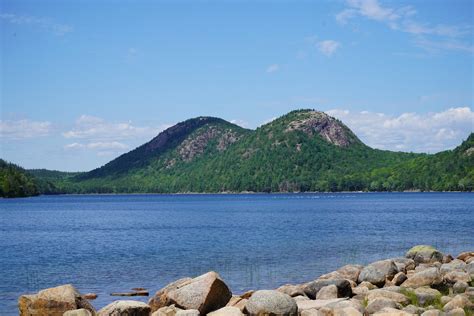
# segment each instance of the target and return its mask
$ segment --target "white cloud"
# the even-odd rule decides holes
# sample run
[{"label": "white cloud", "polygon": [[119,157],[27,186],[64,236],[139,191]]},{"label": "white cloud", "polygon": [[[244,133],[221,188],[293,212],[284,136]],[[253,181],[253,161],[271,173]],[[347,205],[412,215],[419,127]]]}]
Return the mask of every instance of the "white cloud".
[{"label": "white cloud", "polygon": [[339,42],[332,40],[325,40],[317,43],[317,46],[320,52],[329,57],[333,55],[340,46],[341,46]]},{"label": "white cloud", "polygon": [[347,24],[352,18],[361,17],[383,23],[393,30],[407,33],[415,37],[415,45],[428,51],[453,50],[474,53],[474,48],[470,43],[468,37],[472,37],[473,25],[465,25],[461,26],[440,24],[434,25],[418,22],[414,18],[417,12],[412,6],[394,7],[390,7],[381,5],[378,0],[346,0],[347,8],[335,15],[336,21],[342,25]]},{"label": "white cloud", "polygon": [[339,119],[352,129],[361,140],[371,147],[383,149],[432,153],[453,148],[460,144],[470,133],[474,131],[474,112],[468,107],[459,107],[455,108],[450,108],[445,111],[422,114],[412,113],[403,113],[397,116],[365,111],[361,112],[351,112],[347,110],[336,109],[325,112]]},{"label": "white cloud", "polygon": [[0,120],[0,138],[7,139],[21,139],[39,137],[48,135],[51,131],[52,125],[49,121],[32,121],[28,119],[23,119],[21,120]]},{"label": "white cloud", "polygon": [[143,138],[155,136],[163,129],[163,127],[159,128],[145,126],[143,127],[134,126],[131,122],[107,122],[101,118],[87,115],[83,115],[76,120],[75,128],[62,134],[66,138],[90,139],[96,141],[132,139],[137,138]]},{"label": "white cloud", "polygon": [[77,143],[77,142],[65,145],[65,149],[105,149],[109,150],[114,149],[122,150],[128,148],[128,145],[115,141],[111,142],[93,142],[85,144],[81,143]]},{"label": "white cloud", "polygon": [[280,68],[278,64],[273,64],[269,66],[268,66],[266,70],[267,73],[270,73],[277,72],[279,69]]},{"label": "white cloud", "polygon": [[69,25],[56,23],[52,20],[48,18],[31,16],[27,15],[20,15],[9,13],[0,13],[0,21],[4,21],[11,24],[22,25],[30,25],[33,27],[38,27],[49,31],[56,35],[61,36],[73,31],[73,27]]},{"label": "white cloud", "polygon": [[248,122],[240,119],[234,119],[229,121],[231,122],[229,123],[235,124],[241,127],[248,128],[249,125]]}]

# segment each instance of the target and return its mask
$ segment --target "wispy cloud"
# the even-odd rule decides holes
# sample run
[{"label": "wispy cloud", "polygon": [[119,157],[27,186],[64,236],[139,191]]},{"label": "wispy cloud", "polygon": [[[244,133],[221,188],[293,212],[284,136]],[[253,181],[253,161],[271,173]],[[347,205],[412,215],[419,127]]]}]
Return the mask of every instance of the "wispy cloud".
[{"label": "wispy cloud", "polygon": [[267,73],[273,73],[279,71],[280,67],[278,64],[271,64],[273,65],[269,65],[266,70]]},{"label": "wispy cloud", "polygon": [[111,142],[94,142],[83,144],[85,143],[79,143],[75,142],[64,146],[65,149],[108,149],[106,150],[115,149],[120,149],[120,150],[129,148],[129,146],[123,143],[117,142],[118,141],[115,141]]},{"label": "wispy cloud", "polygon": [[58,36],[62,36],[73,31],[73,27],[69,25],[57,23],[49,18],[30,16],[32,15],[21,15],[10,13],[4,13],[0,12],[0,21],[12,24],[21,25],[29,25],[33,27],[38,27],[49,31]]},{"label": "wispy cloud", "polygon": [[40,137],[49,135],[52,128],[51,122],[47,121],[34,121],[27,119],[20,120],[0,120],[0,138],[7,139],[20,139]]},{"label": "wispy cloud", "polygon": [[423,23],[415,19],[417,12],[412,6],[392,7],[381,5],[378,0],[346,0],[346,8],[335,16],[337,22],[343,25],[347,24],[352,19],[360,17],[379,22],[384,24],[388,27],[393,30],[407,33],[413,36],[415,45],[431,52],[445,50],[452,50],[474,53],[474,47],[467,38],[472,38],[473,29],[472,25],[446,25],[442,24],[432,25],[427,23]]},{"label": "wispy cloud", "polygon": [[325,112],[333,116],[343,121],[347,125],[367,144],[375,148],[404,151],[423,152],[428,152],[432,153],[453,148],[458,145],[473,131],[474,113],[469,107],[458,107],[456,108],[450,108],[444,111],[427,113],[426,114],[406,113],[396,116],[385,114],[365,111],[359,112],[353,112],[341,109],[336,109]]},{"label": "wispy cloud", "polygon": [[156,136],[165,126],[158,127],[140,126],[133,125],[132,122],[108,122],[101,118],[87,115],[82,115],[76,120],[75,127],[72,129],[63,133],[64,138],[89,139],[97,141],[112,140],[118,140],[149,137]]},{"label": "wispy cloud", "polygon": [[317,43],[318,50],[325,55],[329,57],[332,56],[341,45],[339,42],[332,40],[325,40]]}]

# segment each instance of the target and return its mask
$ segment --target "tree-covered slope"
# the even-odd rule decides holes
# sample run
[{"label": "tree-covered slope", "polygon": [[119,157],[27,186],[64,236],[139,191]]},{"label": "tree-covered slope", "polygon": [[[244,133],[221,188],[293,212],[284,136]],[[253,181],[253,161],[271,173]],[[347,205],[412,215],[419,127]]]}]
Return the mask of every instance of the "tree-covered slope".
[{"label": "tree-covered slope", "polygon": [[7,162],[0,158],[0,197],[6,197],[10,198],[15,197],[24,197],[38,195],[40,191],[38,184],[35,178],[22,168],[14,164]]}]

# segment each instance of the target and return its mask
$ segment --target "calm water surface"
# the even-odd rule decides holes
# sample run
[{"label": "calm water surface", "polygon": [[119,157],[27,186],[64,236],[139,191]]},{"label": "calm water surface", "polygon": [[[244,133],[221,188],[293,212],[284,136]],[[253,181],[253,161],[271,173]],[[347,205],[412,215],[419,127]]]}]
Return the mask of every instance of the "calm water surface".
[{"label": "calm water surface", "polygon": [[126,291],[134,287],[145,287],[152,293],[169,282],[185,276],[193,276],[212,270],[218,271],[235,293],[258,288],[274,288],[285,283],[305,282],[347,263],[365,264],[378,259],[403,255],[414,244],[431,244],[448,253],[456,254],[462,250],[474,250],[474,193],[341,193],[337,194],[221,195],[122,195],[44,196],[24,199],[0,200],[0,315],[17,315],[16,302],[20,294],[71,282],[83,293],[94,292],[100,296],[93,302],[97,309],[118,298],[109,296],[109,292]]}]

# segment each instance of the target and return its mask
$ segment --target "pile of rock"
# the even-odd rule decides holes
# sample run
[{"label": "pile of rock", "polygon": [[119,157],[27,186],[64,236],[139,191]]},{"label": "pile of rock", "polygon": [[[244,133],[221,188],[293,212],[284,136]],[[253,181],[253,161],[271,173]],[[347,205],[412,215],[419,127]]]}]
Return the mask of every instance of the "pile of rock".
[{"label": "pile of rock", "polygon": [[284,285],[275,290],[250,291],[241,295],[233,295],[228,287],[216,272],[209,272],[195,278],[184,278],[171,283],[160,290],[146,303],[128,300],[118,300],[97,311],[92,306],[72,285],[66,285],[41,291],[33,295],[22,295],[19,300],[20,315],[83,316],[97,315],[102,316],[190,316],[209,315],[213,316],[270,315],[337,316],[358,316],[365,315],[392,316],[417,315],[430,316],[447,315],[451,316],[472,315],[474,311],[474,252],[463,252],[455,259],[449,255],[444,255],[433,247],[427,246],[416,246],[409,250],[404,257],[388,259],[371,263],[365,267],[360,265],[347,265],[305,284],[291,285]]}]

